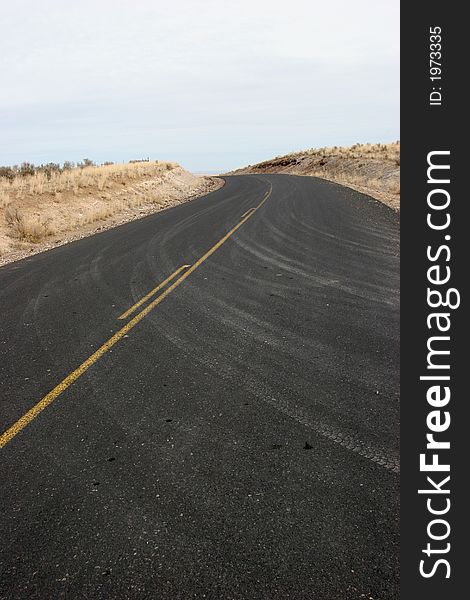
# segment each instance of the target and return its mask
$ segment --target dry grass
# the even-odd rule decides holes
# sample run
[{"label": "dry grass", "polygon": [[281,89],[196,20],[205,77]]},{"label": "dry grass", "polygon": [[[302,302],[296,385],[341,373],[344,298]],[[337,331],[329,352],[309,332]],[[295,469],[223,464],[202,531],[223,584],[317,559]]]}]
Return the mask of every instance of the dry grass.
[{"label": "dry grass", "polygon": [[[124,164],[108,164],[101,166],[91,166],[48,172],[38,171],[24,175],[18,174],[12,178],[0,176],[0,256],[8,254],[10,258],[1,260],[11,260],[11,255],[17,251],[36,252],[36,248],[49,244],[65,243],[69,239],[93,233],[97,229],[91,225],[99,222],[100,227],[108,227],[181,202],[214,185],[214,181],[192,175],[175,163],[159,161],[141,161]],[[59,239],[52,242],[46,242],[52,235]]]},{"label": "dry grass", "polygon": [[0,176],[0,217],[7,229],[7,235],[13,238],[36,243],[49,236],[61,231],[68,231],[85,224],[89,224],[105,219],[126,208],[138,206],[145,202],[159,200],[148,193],[144,193],[139,188],[140,183],[147,180],[165,176],[168,171],[177,167],[175,163],[153,161],[77,168],[48,174],[41,172],[24,176],[18,176],[11,180]]},{"label": "dry grass", "polygon": [[13,208],[9,205],[5,211],[5,220],[13,235],[19,239],[33,242],[37,242],[45,237],[54,233],[55,231],[48,220],[43,220],[38,216],[33,216],[21,211],[17,208]]},{"label": "dry grass", "polygon": [[358,174],[347,172],[339,173],[326,169],[321,170],[319,169],[310,173],[311,175],[331,180],[344,185],[354,186],[356,188],[361,188],[378,191],[386,189],[391,194],[400,196],[400,182],[399,178],[393,178],[384,188],[384,181],[379,177],[372,177],[366,174]]},{"label": "dry grass", "polygon": [[0,209],[7,207],[10,202],[10,199],[9,190],[3,189],[2,191],[1,186],[1,179],[0,181]]},{"label": "dry grass", "polygon": [[378,143],[360,144],[358,143],[348,147],[340,146],[316,148],[312,148],[303,152],[294,152],[286,156],[302,156],[306,155],[320,157],[337,157],[353,159],[370,159],[391,162],[398,166],[400,165],[400,141],[384,144]]},{"label": "dry grass", "polygon": [[115,183],[125,184],[160,175],[164,172],[175,167],[176,163],[158,161],[121,164],[114,164],[71,169],[60,172],[53,172],[48,175],[44,172],[40,172],[27,176],[17,176],[11,181],[5,178],[0,178],[0,199],[3,194],[14,199],[19,199],[28,195],[55,194],[65,192],[72,192],[77,194],[86,189],[95,188],[101,191],[107,188],[112,188]]},{"label": "dry grass", "polygon": [[235,173],[285,173],[316,176],[348,186],[370,195],[399,211],[400,197],[400,141],[391,143],[385,144],[357,144],[347,147],[314,148],[300,152],[295,152],[240,169]]}]

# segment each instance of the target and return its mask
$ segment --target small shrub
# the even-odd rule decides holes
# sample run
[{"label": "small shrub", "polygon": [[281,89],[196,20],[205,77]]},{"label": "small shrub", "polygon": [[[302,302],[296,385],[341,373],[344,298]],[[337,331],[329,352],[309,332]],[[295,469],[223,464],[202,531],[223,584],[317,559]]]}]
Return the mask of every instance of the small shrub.
[{"label": "small shrub", "polygon": [[7,179],[11,181],[16,177],[16,174],[15,169],[9,166],[0,166],[0,177],[6,178]]},{"label": "small shrub", "polygon": [[52,233],[51,229],[48,222],[43,222],[37,217],[23,213],[17,208],[7,207],[5,211],[5,219],[9,227],[12,229],[15,236],[22,240],[27,240],[33,242],[37,242]]},{"label": "small shrub", "polygon": [[19,174],[22,176],[34,175],[36,171],[35,167],[33,163],[25,162],[23,162],[20,167],[19,170]]},{"label": "small shrub", "polygon": [[47,164],[43,164],[36,168],[36,172],[40,172],[45,174],[48,180],[50,180],[52,176],[53,173],[61,173],[62,170],[59,163],[47,163]]},{"label": "small shrub", "polygon": [[95,162],[88,158],[84,158],[82,162],[77,163],[77,167],[81,169],[88,167],[92,167],[95,166]]}]

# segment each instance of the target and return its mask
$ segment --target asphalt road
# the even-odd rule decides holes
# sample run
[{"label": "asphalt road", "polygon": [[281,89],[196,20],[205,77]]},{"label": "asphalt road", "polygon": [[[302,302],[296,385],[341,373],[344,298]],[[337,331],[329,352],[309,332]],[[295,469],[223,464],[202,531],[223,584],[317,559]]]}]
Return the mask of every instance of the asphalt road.
[{"label": "asphalt road", "polygon": [[[0,531],[0,599],[127,599],[346,600],[398,598],[399,304],[398,217],[387,207],[351,190],[313,178],[273,175],[227,177],[225,187],[197,200],[0,268],[0,432],[10,431],[0,451],[2,521]],[[176,285],[111,346],[104,344],[172,284]],[[181,266],[173,280],[123,320],[118,317]],[[45,409],[17,422],[44,398],[49,398]],[[97,351],[99,356],[77,374],[75,370]]]}]

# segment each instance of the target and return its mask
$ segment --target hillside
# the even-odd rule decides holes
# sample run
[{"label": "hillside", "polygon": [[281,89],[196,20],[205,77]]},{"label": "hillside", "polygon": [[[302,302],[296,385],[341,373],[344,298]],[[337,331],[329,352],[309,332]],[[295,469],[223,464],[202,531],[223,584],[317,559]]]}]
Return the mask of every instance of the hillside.
[{"label": "hillside", "polygon": [[398,212],[400,208],[400,142],[385,144],[358,144],[348,147],[336,147],[313,149],[289,154],[236,170],[231,174],[258,173],[281,173],[314,176],[319,177],[342,184],[369,195],[381,201]]},{"label": "hillside", "polygon": [[124,164],[109,163],[101,166],[95,166],[89,162],[84,165],[74,166],[45,165],[38,167],[26,163],[16,168],[0,167],[0,265],[91,234],[175,205],[217,188],[223,184],[222,180],[212,177],[194,176],[175,163],[159,161],[135,161]]}]

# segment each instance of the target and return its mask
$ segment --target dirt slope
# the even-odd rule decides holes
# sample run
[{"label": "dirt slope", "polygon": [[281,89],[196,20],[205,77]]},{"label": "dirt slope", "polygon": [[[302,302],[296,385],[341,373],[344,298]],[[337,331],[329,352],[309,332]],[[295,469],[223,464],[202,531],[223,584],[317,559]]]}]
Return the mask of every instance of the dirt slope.
[{"label": "dirt slope", "polygon": [[367,194],[383,202],[398,212],[400,207],[400,142],[386,144],[359,144],[349,147],[337,147],[313,149],[289,154],[236,170],[231,173],[283,173],[316,176],[340,183]]}]

